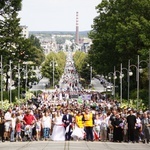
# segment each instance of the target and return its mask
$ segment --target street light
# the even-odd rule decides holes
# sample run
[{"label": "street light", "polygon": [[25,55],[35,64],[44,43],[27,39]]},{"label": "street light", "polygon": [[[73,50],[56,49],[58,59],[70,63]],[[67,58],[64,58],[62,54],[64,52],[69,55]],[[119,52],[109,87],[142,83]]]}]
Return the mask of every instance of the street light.
[{"label": "street light", "polygon": [[138,57],[138,66],[137,66],[139,69],[140,74],[143,70],[140,68],[139,67],[141,63],[145,62],[147,65],[148,69],[148,73],[149,87],[149,91],[148,89],[149,93],[149,97],[148,95],[149,99],[148,97],[149,100],[148,107],[150,111],[150,49],[149,51],[149,60],[148,61],[144,60],[140,60],[139,58],[139,54]]},{"label": "street light", "polygon": [[1,105],[3,111],[3,64],[2,66],[3,62],[2,55],[1,56],[1,65],[0,66],[1,70],[0,68],[1,72]]},{"label": "street light", "polygon": [[[114,66],[114,70],[114,84],[115,82],[116,77],[117,79],[116,75],[117,71],[119,73],[120,83],[120,102],[122,105],[122,79],[124,75],[122,73],[123,68],[122,67],[122,62],[120,66],[120,71],[117,70],[116,71]],[[114,88],[115,88],[115,87],[114,86]],[[114,98],[115,98],[115,97],[114,96]]]},{"label": "street light", "polygon": [[54,60],[54,57],[50,64],[50,66],[54,67],[53,68],[53,87],[54,89],[55,77],[54,75],[55,71],[55,66],[58,66],[57,62]]},{"label": "street light", "polygon": [[12,103],[12,90],[11,92],[12,84],[12,66],[11,68],[12,61],[10,60],[9,68],[10,70],[10,103]]},{"label": "street light", "polygon": [[26,75],[22,78],[25,79],[25,91],[27,92],[28,91],[27,86],[28,88],[28,77],[30,72],[31,74],[31,78],[35,77],[35,75],[33,75],[33,70],[25,71],[27,70],[23,71],[25,74]]},{"label": "street light", "polygon": [[90,84],[92,84],[92,72],[93,70],[91,65],[87,64],[88,67],[90,67]]},{"label": "street light", "polygon": [[114,100],[115,98],[115,83],[114,76],[114,72],[109,72],[108,75],[108,79],[112,79],[111,78],[110,74],[111,75],[113,76],[113,86],[112,95],[114,95]]},{"label": "street light", "polygon": [[23,70],[24,71],[19,71],[21,70],[20,65],[21,64],[18,64],[18,68],[16,69],[17,71],[16,78],[18,78],[18,100],[20,100],[20,83],[21,77],[21,73],[25,71]]},{"label": "street light", "polygon": [[34,72],[33,71],[33,67],[32,70],[32,71],[30,69],[28,72],[28,65],[30,65],[35,64],[31,61],[26,61],[28,62],[23,62],[24,66],[25,64],[25,69],[24,73],[25,73],[24,79],[26,79],[25,82],[25,91],[27,91],[27,83],[28,81],[27,80],[29,71],[30,72]]},{"label": "street light", "polygon": [[[142,71],[142,69],[140,69],[140,64],[142,61],[140,63],[139,59],[139,55],[138,54],[137,66],[135,65],[130,65],[130,60],[128,64],[128,69],[129,73],[128,71],[130,77],[131,75],[132,77],[133,73],[130,69],[131,67],[135,67],[136,69],[136,75],[137,89],[137,109],[138,109],[139,95],[139,73],[143,72]],[[129,87],[128,86],[128,88],[129,88]]]},{"label": "street light", "polygon": [[[9,67],[8,75],[10,76],[10,80],[9,80],[9,101],[10,103],[12,102],[12,91],[11,91],[11,86],[12,86],[12,67],[11,67],[12,61],[10,59],[9,64],[4,65],[3,68],[1,68],[2,70],[1,74],[2,74],[2,82],[3,82],[3,71],[5,67]],[[3,85],[2,85],[2,89],[3,89]],[[4,95],[2,94],[2,95]],[[2,92],[3,93],[3,92]]]},{"label": "street light", "polygon": [[149,93],[149,102],[148,107],[150,111],[150,49],[149,51],[149,55],[148,68],[148,74],[149,86],[149,91],[148,89]]},{"label": "street light", "polygon": [[1,73],[1,99],[2,109],[3,107],[3,71],[5,67],[9,67],[9,73],[8,71],[10,78],[10,79],[9,83],[10,81],[9,86],[10,94],[9,92],[10,96],[10,99],[9,97],[10,101],[9,101],[11,104],[12,100],[12,94],[11,90],[12,82],[12,66],[11,68],[12,61],[9,61],[9,64],[7,64],[3,66],[3,59],[1,54],[1,63],[0,61],[1,65],[0,67]]}]

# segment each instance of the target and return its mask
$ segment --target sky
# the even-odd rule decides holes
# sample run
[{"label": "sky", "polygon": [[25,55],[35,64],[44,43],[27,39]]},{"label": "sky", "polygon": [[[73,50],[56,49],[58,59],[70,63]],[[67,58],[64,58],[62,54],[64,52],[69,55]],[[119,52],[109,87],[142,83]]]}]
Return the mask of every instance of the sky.
[{"label": "sky", "polygon": [[91,30],[91,26],[93,23],[93,19],[98,15],[96,10],[95,7],[102,1],[100,0],[22,0],[22,9],[19,13],[19,16],[21,20],[19,24],[28,26],[28,30],[31,31],[75,31],[76,25],[76,12],[80,13],[79,14],[79,31],[84,31]]}]

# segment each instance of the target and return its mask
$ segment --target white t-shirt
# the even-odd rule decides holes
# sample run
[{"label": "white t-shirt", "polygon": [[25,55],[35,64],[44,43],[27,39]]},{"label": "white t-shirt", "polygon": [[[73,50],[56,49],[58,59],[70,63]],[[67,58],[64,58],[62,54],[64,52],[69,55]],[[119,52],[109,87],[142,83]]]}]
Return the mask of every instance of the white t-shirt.
[{"label": "white t-shirt", "polygon": [[49,116],[43,116],[42,121],[42,127],[45,128],[50,128],[51,130],[51,117]]},{"label": "white t-shirt", "polygon": [[11,118],[11,127],[14,131],[16,124],[16,118]]}]

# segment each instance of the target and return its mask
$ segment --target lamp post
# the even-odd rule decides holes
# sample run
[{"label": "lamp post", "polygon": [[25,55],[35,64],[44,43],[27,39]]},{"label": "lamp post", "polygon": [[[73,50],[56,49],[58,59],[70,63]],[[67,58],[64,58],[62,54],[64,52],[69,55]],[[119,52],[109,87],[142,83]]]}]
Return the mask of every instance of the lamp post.
[{"label": "lamp post", "polygon": [[114,73],[113,74],[114,78],[113,76],[114,84],[114,91],[113,89],[114,93],[114,101],[115,99],[115,91],[116,93],[115,89],[116,85],[115,84],[116,76],[115,65],[114,67]]},{"label": "lamp post", "polygon": [[133,74],[130,69],[131,65],[130,64],[130,60],[128,60],[128,69],[124,68],[122,68],[127,70],[127,77],[128,89],[128,93],[127,91],[128,97],[127,95],[128,102],[128,106],[129,106],[130,92],[130,76],[134,75]]},{"label": "lamp post", "polygon": [[[137,66],[139,69],[139,73],[143,72],[141,71],[143,70],[139,68],[140,64],[143,62],[145,62],[147,64],[148,70],[148,76],[149,86],[149,90],[148,91],[149,95],[148,98],[149,96],[148,100],[149,102],[148,103],[148,107],[150,111],[150,49],[149,51],[149,60],[148,61],[144,60],[140,60],[139,58],[139,54],[138,57],[138,66]],[[139,86],[139,85],[138,84],[138,86]]]},{"label": "lamp post", "polygon": [[92,70],[93,72],[92,66],[90,66],[90,84],[92,84]]},{"label": "lamp post", "polygon": [[120,69],[120,101],[122,105],[122,80],[123,76],[122,71],[122,64],[121,62]]},{"label": "lamp post", "polygon": [[[18,71],[17,72],[16,78],[18,78],[18,100],[20,100],[20,81],[21,75],[20,68],[21,70],[20,65],[19,63],[17,68],[16,66],[12,69],[10,64],[10,79],[12,83],[12,71],[14,70]],[[23,70],[22,72],[24,72]],[[10,93],[10,95],[11,95],[11,94]]]},{"label": "lamp post", "polygon": [[25,75],[23,78],[25,79],[25,89],[26,93],[28,90],[27,86],[28,88],[28,81],[29,73],[31,73],[31,77],[29,78],[32,78],[36,76],[34,75],[33,74],[33,70],[25,71],[27,70],[24,71]]},{"label": "lamp post", "polygon": [[1,67],[0,65],[1,69],[1,105],[3,111],[3,63],[2,54],[1,57]]},{"label": "lamp post", "polygon": [[18,65],[18,69],[16,69],[18,72],[16,76],[17,79],[18,77],[18,100],[20,100],[20,82],[21,76],[21,72],[25,72],[23,71],[20,72],[20,68],[21,70],[20,65],[19,63]]},{"label": "lamp post", "polygon": [[[136,68],[136,75],[137,89],[137,106],[136,106],[138,110],[138,106],[139,96],[139,71],[137,66],[135,65],[130,65],[129,68],[134,67]],[[130,77],[131,76],[133,75],[133,71],[132,73],[131,70],[128,72]]]},{"label": "lamp post", "polygon": [[23,63],[25,66],[25,72],[24,70],[25,76],[24,75],[25,83],[25,91],[27,91],[27,87],[28,79],[28,73],[32,71],[29,70],[28,72],[28,65],[30,65],[35,64],[31,61],[26,61],[28,62],[23,62]]},{"label": "lamp post", "polygon": [[148,99],[149,99],[148,107],[150,111],[150,49],[149,51],[149,55],[148,68],[148,74],[149,86],[148,85],[149,89],[148,92],[149,94],[148,93],[149,97]]},{"label": "lamp post", "polygon": [[115,69],[114,67],[114,82],[117,77],[116,76],[117,71],[119,73],[120,83],[120,102],[122,105],[122,80],[123,76],[122,72],[123,68],[122,67],[122,62],[120,66],[120,71],[116,70]]},{"label": "lamp post", "polygon": [[[114,92],[115,94],[115,84],[114,80],[115,82],[114,78],[114,72],[109,72],[108,75],[108,79],[111,79],[110,75],[112,75],[113,77],[113,86],[112,95],[115,95]],[[116,96],[114,96],[114,97],[115,97]]]},{"label": "lamp post", "polygon": [[20,70],[20,64],[18,64],[18,99],[20,102],[20,77],[21,79]]},{"label": "lamp post", "polygon": [[130,63],[128,64],[129,72],[128,71],[129,75],[130,76],[134,75],[133,74],[130,69],[131,67],[135,67],[136,69],[136,75],[137,89],[137,110],[139,105],[138,102],[139,104],[139,73],[143,72],[142,71],[142,69],[140,69],[140,63],[144,61],[145,60],[140,61],[139,59],[139,55],[138,54],[137,62],[137,66],[135,65],[130,65]]},{"label": "lamp post", "polygon": [[51,67],[52,65],[53,71],[53,89],[55,85],[54,86],[55,82],[55,66],[57,66],[59,65],[55,62],[54,57],[50,64]]},{"label": "lamp post", "polygon": [[12,84],[12,69],[11,65],[12,63],[10,59],[10,65],[9,63],[10,69],[10,103],[12,103],[12,90],[11,92]]},{"label": "lamp post", "polygon": [[11,104],[12,100],[12,93],[11,89],[12,83],[12,67],[11,66],[12,62],[10,59],[9,64],[7,64],[3,66],[3,59],[1,54],[1,99],[2,109],[3,107],[3,76],[4,72],[3,71],[5,67],[9,67],[9,73],[10,77],[9,86],[9,101]]},{"label": "lamp post", "polygon": [[91,65],[87,64],[88,67],[90,67],[90,84],[92,84],[92,76],[93,72],[92,74],[93,70],[93,69]]}]

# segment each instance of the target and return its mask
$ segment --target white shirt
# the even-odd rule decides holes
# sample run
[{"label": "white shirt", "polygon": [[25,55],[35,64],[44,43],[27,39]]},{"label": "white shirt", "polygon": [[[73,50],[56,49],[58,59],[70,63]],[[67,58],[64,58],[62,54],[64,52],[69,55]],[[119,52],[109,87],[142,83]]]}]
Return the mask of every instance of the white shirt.
[{"label": "white shirt", "polygon": [[14,131],[16,124],[16,118],[11,118],[11,126]]},{"label": "white shirt", "polygon": [[51,120],[50,116],[43,116],[42,121],[42,127],[45,128],[50,128],[51,130]]}]

